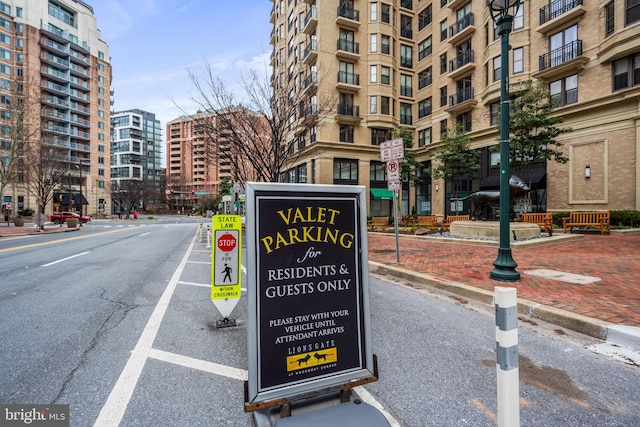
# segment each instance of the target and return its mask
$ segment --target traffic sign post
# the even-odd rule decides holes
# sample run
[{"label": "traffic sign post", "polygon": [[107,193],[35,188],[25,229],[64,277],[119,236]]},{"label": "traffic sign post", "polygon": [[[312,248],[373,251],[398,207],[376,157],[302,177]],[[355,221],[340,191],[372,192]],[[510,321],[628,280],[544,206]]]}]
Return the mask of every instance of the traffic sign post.
[{"label": "traffic sign post", "polygon": [[211,299],[225,319],[217,322],[217,327],[235,326],[235,320],[228,318],[241,296],[241,247],[242,224],[240,215],[215,215],[212,219],[212,232],[213,236],[212,255],[212,276]]}]

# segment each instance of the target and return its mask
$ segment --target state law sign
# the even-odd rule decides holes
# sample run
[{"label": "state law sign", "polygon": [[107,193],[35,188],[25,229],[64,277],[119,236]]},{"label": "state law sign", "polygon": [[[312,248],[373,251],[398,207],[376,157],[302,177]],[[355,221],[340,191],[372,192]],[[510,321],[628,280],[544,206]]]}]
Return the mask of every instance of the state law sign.
[{"label": "state law sign", "polygon": [[237,215],[215,215],[212,219],[212,225],[214,244],[212,258],[212,276],[211,299],[225,317],[227,317],[241,296],[241,238],[242,226],[241,217]]},{"label": "state law sign", "polygon": [[381,161],[386,162],[390,161],[404,158],[404,146],[403,139],[399,138],[393,140],[382,142],[380,145]]}]

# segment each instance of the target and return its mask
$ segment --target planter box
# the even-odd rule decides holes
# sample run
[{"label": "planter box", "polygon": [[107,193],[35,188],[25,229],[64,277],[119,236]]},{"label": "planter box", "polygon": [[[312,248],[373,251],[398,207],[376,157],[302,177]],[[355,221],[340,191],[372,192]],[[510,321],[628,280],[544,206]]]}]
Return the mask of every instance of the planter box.
[{"label": "planter box", "polygon": [[13,221],[15,226],[18,227],[22,227],[26,223],[26,219],[24,218],[14,218]]},{"label": "planter box", "polygon": [[76,218],[69,218],[66,220],[67,228],[76,228],[78,224],[78,219]]}]

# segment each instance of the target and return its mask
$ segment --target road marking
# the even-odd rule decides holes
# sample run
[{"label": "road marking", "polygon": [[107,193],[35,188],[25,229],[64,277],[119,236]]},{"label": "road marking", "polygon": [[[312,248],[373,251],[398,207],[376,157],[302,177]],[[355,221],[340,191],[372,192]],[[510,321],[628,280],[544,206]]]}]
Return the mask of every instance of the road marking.
[{"label": "road marking", "polygon": [[198,283],[192,282],[179,281],[178,283],[180,284],[194,286],[209,288],[212,286],[209,284]]},{"label": "road marking", "polygon": [[64,238],[56,240],[49,241],[20,246],[12,247],[10,248],[0,249],[0,253],[13,251],[17,250],[26,249],[43,246],[59,243],[82,239],[108,234],[124,231],[128,231],[123,229],[124,230],[114,230],[92,234],[84,235],[76,237]]},{"label": "road marking", "polygon": [[493,412],[487,407],[478,399],[476,398],[472,398],[471,401],[482,410],[486,413],[495,421],[499,420],[498,419],[497,415]]},{"label": "road marking", "polygon": [[139,235],[140,236],[145,236],[150,234],[150,232],[146,232]]},{"label": "road marking", "polygon": [[245,381],[249,378],[246,370],[197,359],[152,348],[150,349],[148,357],[158,360],[167,362],[185,367],[194,369],[241,381]]},{"label": "road marking", "polygon": [[153,344],[170,301],[196,241],[195,234],[181,261],[170,280],[165,290],[157,304],[126,364],[99,415],[93,427],[113,426],[117,427],[120,423],[131,398]]},{"label": "road marking", "polygon": [[74,255],[61,259],[45,264],[41,265],[41,267],[47,267],[53,265],[81,256],[91,253],[89,252],[84,252],[82,253],[81,253]]},{"label": "road marking", "polygon": [[211,262],[209,261],[205,262],[199,261],[188,261],[189,264],[204,264],[211,265]]}]

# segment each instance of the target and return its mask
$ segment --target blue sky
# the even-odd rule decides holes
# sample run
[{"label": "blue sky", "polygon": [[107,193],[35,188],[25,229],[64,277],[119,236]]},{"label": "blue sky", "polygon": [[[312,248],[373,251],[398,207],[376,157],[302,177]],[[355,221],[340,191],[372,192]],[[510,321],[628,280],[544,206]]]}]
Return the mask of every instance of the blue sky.
[{"label": "blue sky", "polygon": [[[240,74],[250,66],[266,68],[271,50],[269,38],[272,27],[269,20],[272,3],[268,0],[84,0],[92,6],[103,39],[109,46],[113,70],[114,110],[118,111],[137,108],[154,113],[161,122],[164,135],[167,122],[184,114],[176,104],[189,113],[195,112],[196,107],[189,99],[191,95],[196,95],[194,87],[187,74],[187,69],[197,71],[203,69],[204,61],[208,61],[219,77],[230,86],[238,86]],[[238,96],[243,96],[239,87],[236,92]]]}]

